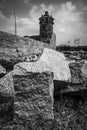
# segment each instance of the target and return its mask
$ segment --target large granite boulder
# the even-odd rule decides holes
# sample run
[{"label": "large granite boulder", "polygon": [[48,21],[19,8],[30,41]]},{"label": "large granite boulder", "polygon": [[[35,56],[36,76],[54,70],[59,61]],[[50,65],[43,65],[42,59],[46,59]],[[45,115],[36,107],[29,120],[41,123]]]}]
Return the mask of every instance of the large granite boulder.
[{"label": "large granite boulder", "polygon": [[82,61],[70,63],[69,68],[70,66],[71,78],[71,82],[75,84],[83,84],[87,79],[87,61],[83,60]]},{"label": "large granite boulder", "polygon": [[71,82],[74,84],[79,84],[83,83],[83,79],[81,69],[82,64],[81,64],[77,62],[73,62],[75,63],[71,63],[69,64],[71,75]]},{"label": "large granite boulder", "polygon": [[20,122],[24,120],[31,120],[32,118],[36,119],[37,118],[42,117],[42,119],[52,119],[54,118],[53,111],[53,88],[54,90],[53,83],[53,74],[49,72],[37,73],[32,73],[32,72],[27,75],[14,75],[13,77],[14,81],[15,97],[14,108],[15,116],[15,120],[16,122],[20,121]]},{"label": "large granite boulder", "polygon": [[19,63],[14,66],[14,73],[21,73],[19,74],[25,73],[25,75],[27,71],[27,73],[30,72],[42,72],[49,71],[54,73],[54,80],[66,81],[70,81],[71,80],[71,76],[69,66],[68,60],[67,62],[63,54],[53,50],[46,48],[44,48],[43,53],[41,56],[38,60],[39,61],[33,62],[25,62]]},{"label": "large granite boulder", "polygon": [[28,39],[26,38],[21,37],[13,35],[8,33],[2,32],[0,30],[0,64],[9,71],[9,69],[12,70],[14,65],[15,64],[19,62],[22,62],[26,60],[26,57],[27,59],[30,55],[34,54],[38,55],[42,53],[44,45],[44,43],[37,41],[34,40],[29,38]]},{"label": "large granite boulder", "polygon": [[54,74],[54,80],[69,81],[71,77],[69,66],[69,63],[66,59],[64,55],[64,54],[61,53],[51,49],[44,48],[43,54],[41,55],[40,60],[46,63],[49,67],[50,71],[52,71]]},{"label": "large granite boulder", "polygon": [[66,86],[64,90],[63,88],[63,92],[74,92],[78,91],[87,90],[87,61],[82,60],[82,61],[70,63],[69,68],[70,66],[71,78],[71,82],[69,82]]}]

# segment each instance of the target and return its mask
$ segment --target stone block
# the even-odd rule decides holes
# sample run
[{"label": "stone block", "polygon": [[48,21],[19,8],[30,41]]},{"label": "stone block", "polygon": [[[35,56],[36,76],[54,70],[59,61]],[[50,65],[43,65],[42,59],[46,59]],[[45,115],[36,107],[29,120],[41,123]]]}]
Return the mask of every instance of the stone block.
[{"label": "stone block", "polygon": [[42,119],[52,119],[54,118],[53,111],[53,89],[54,91],[53,82],[53,73],[49,72],[44,72],[42,73],[30,73],[27,75],[15,75],[13,76],[14,86],[15,96],[14,109],[15,117],[16,121],[21,120],[31,120],[33,116],[34,119],[35,118],[41,115]]}]

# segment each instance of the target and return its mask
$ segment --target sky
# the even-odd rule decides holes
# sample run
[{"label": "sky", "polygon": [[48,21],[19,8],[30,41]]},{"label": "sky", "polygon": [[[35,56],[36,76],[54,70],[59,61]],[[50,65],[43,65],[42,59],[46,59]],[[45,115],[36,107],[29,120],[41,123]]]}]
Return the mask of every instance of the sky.
[{"label": "sky", "polygon": [[74,41],[74,39],[79,39],[80,37],[80,45],[87,45],[87,0],[0,0],[0,31],[4,31],[7,32],[15,34],[14,33],[14,7],[16,11],[17,30],[17,34],[21,36],[27,35],[31,36],[32,35],[39,35],[39,20],[38,20],[42,14],[44,14],[45,11],[48,11],[50,15],[52,15],[55,20],[54,21],[54,31],[56,35],[57,41],[57,45],[62,44],[67,44],[69,40],[70,41],[70,45],[73,45]]}]

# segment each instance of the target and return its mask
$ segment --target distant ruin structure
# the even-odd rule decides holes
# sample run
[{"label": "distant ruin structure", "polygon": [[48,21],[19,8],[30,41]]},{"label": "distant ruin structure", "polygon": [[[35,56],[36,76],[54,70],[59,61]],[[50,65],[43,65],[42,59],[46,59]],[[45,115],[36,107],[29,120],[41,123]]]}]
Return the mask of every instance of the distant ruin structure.
[{"label": "distant ruin structure", "polygon": [[53,23],[54,20],[51,15],[50,17],[47,11],[46,11],[44,15],[42,15],[39,19],[40,23],[39,21],[40,27],[40,37],[43,42],[48,43],[50,42],[50,39],[52,35],[53,31],[53,27],[54,21]]},{"label": "distant ruin structure", "polygon": [[[45,46],[47,47],[55,50],[56,48],[56,36],[54,32],[53,32],[54,18],[53,17],[49,15],[48,11],[46,11],[45,14],[40,17],[39,20],[40,27],[39,32],[39,36],[30,36],[30,38],[41,41],[42,42],[46,43]],[[27,37],[29,36],[24,36]]]},{"label": "distant ruin structure", "polygon": [[50,48],[55,49],[56,43],[56,36],[53,32],[53,29],[54,19],[51,15],[50,17],[47,10],[44,15],[42,15],[39,19],[40,23],[39,21],[40,27],[40,41],[44,42],[48,44],[49,47],[50,45]]}]

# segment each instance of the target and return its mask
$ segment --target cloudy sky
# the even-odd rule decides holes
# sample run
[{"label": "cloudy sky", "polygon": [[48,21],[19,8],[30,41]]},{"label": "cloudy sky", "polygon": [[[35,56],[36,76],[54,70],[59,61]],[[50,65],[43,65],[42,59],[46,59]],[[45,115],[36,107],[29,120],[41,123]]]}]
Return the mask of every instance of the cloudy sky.
[{"label": "cloudy sky", "polygon": [[14,33],[14,8],[16,8],[17,22],[17,27],[18,35],[24,36],[25,35],[38,35],[39,33],[39,23],[38,19],[46,10],[50,12],[48,13],[53,16],[55,20],[54,23],[54,32],[56,33],[57,39],[57,45],[60,44],[67,44],[67,41],[70,40],[72,45],[75,38],[80,38],[81,40],[81,45],[86,45],[87,43],[87,0],[0,0],[0,30],[3,31],[7,32]]}]

